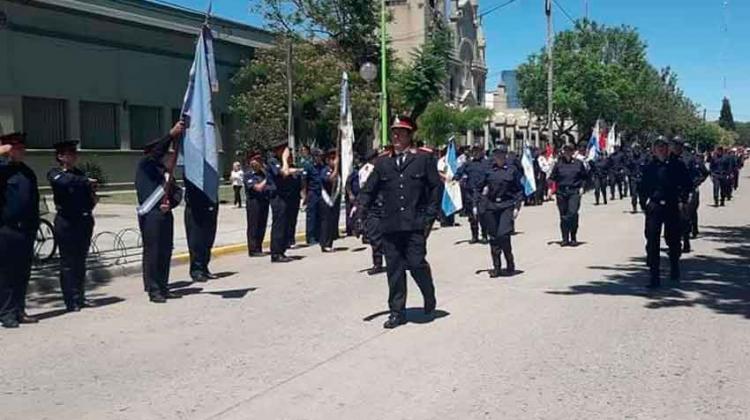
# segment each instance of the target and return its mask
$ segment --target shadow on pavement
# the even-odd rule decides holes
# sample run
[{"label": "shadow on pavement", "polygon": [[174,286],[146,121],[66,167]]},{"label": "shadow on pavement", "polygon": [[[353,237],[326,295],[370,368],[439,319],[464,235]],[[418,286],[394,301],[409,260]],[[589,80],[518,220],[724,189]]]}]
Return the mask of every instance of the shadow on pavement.
[{"label": "shadow on pavement", "polygon": [[[423,308],[407,308],[405,311],[406,319],[407,323],[424,324],[430,323],[437,319],[443,318],[449,316],[449,312],[437,308],[433,313],[428,315],[424,314]],[[363,318],[363,322],[370,322],[380,317],[388,316],[391,312],[387,310],[374,313]]]},{"label": "shadow on pavement", "polygon": [[257,290],[257,288],[251,288],[246,288],[229,290],[219,291],[201,292],[204,294],[209,294],[213,295],[220,296],[224,299],[240,299],[245,297],[248,293],[253,292]]},{"label": "shadow on pavement", "polygon": [[[718,250],[722,255],[717,256],[709,256],[697,254],[685,254],[682,259],[682,281],[678,283],[663,282],[662,289],[651,292],[644,288],[649,278],[644,256],[631,259],[629,263],[610,267],[594,266],[589,268],[608,271],[601,280],[571,287],[567,290],[546,292],[555,295],[576,295],[587,294],[643,297],[648,300],[644,307],[651,309],[675,307],[704,307],[721,314],[738,315],[750,319],[750,225],[742,227],[711,226],[703,228],[702,239],[723,244]],[[668,260],[662,258],[662,278],[668,278]]]},{"label": "shadow on pavement", "polygon": [[[90,299],[94,306],[93,308],[87,308],[83,310],[86,312],[102,307],[107,306],[125,301],[125,299],[118,297],[101,297],[103,298]],[[64,315],[68,312],[64,309],[55,309],[33,315],[41,321],[47,319],[53,318]]]}]

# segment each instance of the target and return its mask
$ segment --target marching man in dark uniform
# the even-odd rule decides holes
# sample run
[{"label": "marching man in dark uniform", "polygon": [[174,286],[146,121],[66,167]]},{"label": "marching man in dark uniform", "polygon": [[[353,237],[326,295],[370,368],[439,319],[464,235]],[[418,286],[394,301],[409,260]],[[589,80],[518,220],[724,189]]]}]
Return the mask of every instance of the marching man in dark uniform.
[{"label": "marching man in dark uniform", "polygon": [[218,277],[210,272],[208,267],[211,257],[211,251],[215,241],[217,226],[219,204],[214,202],[199,188],[185,178],[185,210],[184,219],[190,258],[190,276],[194,282],[204,282]]},{"label": "marching man in dark uniform", "polygon": [[60,280],[63,297],[67,310],[73,312],[78,311],[82,308],[93,306],[85,298],[86,260],[88,254],[94,227],[93,210],[97,202],[95,193],[98,180],[88,178],[85,173],[75,166],[78,158],[77,141],[63,141],[54,145],[56,152],[56,159],[60,167],[49,170],[47,177],[52,188],[56,210],[54,225],[55,236],[60,252]]},{"label": "marching man in dark uniform", "polygon": [[[455,179],[457,179],[463,184],[466,191],[466,196],[468,200],[465,204],[471,231],[471,238],[469,243],[474,244],[479,242],[480,222],[479,206],[481,197],[481,185],[487,168],[485,162],[483,149],[475,145],[471,150],[471,159],[459,168],[455,175]],[[482,232],[482,238],[485,242],[487,237],[483,227]]]},{"label": "marching man in dark uniform", "polygon": [[595,205],[600,205],[600,196],[602,197],[604,206],[608,204],[607,197],[607,186],[611,177],[612,167],[612,162],[605,152],[602,156],[591,163],[592,172],[594,184]]},{"label": "marching man in dark uniform", "polygon": [[614,151],[610,157],[611,162],[610,171],[610,184],[611,200],[615,200],[615,191],[616,189],[619,195],[619,199],[623,199],[627,194],[627,187],[625,183],[627,172],[627,155],[622,150],[620,146],[615,146]]},{"label": "marching man in dark uniform", "polygon": [[25,298],[30,277],[36,234],[39,224],[39,196],[36,175],[23,161],[25,156],[25,134],[13,133],[0,137],[0,157],[8,157],[8,162],[0,161],[0,322],[4,328],[17,328],[20,323],[37,323],[37,319],[27,315],[25,311]]},{"label": "marching man in dark uniform", "polygon": [[182,190],[178,187],[164,161],[170,157],[169,148],[174,141],[182,137],[185,130],[184,122],[180,121],[172,128],[167,136],[153,141],[146,145],[144,149],[145,156],[138,164],[135,182],[139,205],[138,209],[139,223],[143,245],[143,270],[144,288],[153,303],[165,303],[167,298],[177,298],[181,296],[169,292],[168,285],[171,259],[173,248],[174,219],[172,209],[178,206],[182,198]]},{"label": "marching man in dark uniform", "polygon": [[320,231],[318,211],[322,187],[320,183],[318,175],[325,165],[323,154],[320,149],[315,148],[310,152],[311,159],[304,165],[303,188],[302,187],[303,203],[305,205],[306,221],[306,243],[309,245],[317,244],[319,240],[319,229]]},{"label": "marching man in dark uniform", "polygon": [[366,216],[367,211],[372,207],[379,193],[382,193],[384,204],[380,227],[382,231],[388,277],[390,315],[383,327],[394,328],[405,323],[405,310],[407,293],[406,280],[406,270],[410,271],[422,293],[424,300],[424,313],[431,314],[436,306],[435,290],[430,267],[426,259],[426,228],[431,226],[438,214],[440,199],[440,181],[434,157],[426,154],[416,153],[411,149],[412,137],[416,127],[409,117],[396,118],[392,128],[393,153],[379,158],[361,193],[360,203]]},{"label": "marching man in dark uniform", "polygon": [[643,167],[647,161],[639,146],[633,146],[631,149],[630,155],[627,161],[628,163],[628,175],[629,187],[631,198],[632,213],[637,213],[639,202],[642,210],[644,209],[644,202],[640,195],[640,185]]},{"label": "marching man in dark uniform", "polygon": [[263,252],[262,245],[265,237],[269,215],[270,197],[272,193],[273,186],[267,182],[266,170],[262,162],[262,157],[260,152],[251,152],[248,158],[249,167],[244,173],[244,177],[243,182],[245,187],[246,199],[247,237],[248,251],[249,257],[256,257],[263,256]]},{"label": "marching man in dark uniform", "polygon": [[[380,192],[374,199],[369,208],[365,219],[360,223],[364,225],[364,234],[363,242],[369,243],[371,249],[373,264],[371,268],[367,270],[368,275],[375,275],[385,272],[383,261],[384,256],[382,234],[380,227],[381,220],[383,216],[384,201]],[[357,207],[361,208],[361,204],[360,194],[370,176],[374,170],[375,162],[379,155],[378,150],[372,150],[366,154],[365,158],[367,162],[358,172],[359,192],[357,199]]]},{"label": "marching man in dark uniform", "polygon": [[689,199],[689,195],[693,187],[691,178],[685,165],[680,159],[673,156],[670,158],[668,146],[664,138],[660,136],[655,142],[653,148],[653,159],[644,167],[642,182],[642,191],[646,201],[645,233],[646,237],[647,264],[650,270],[650,288],[656,288],[660,286],[660,248],[663,226],[665,239],[668,246],[671,271],[670,275],[673,280],[680,280],[680,274],[681,240],[682,230],[681,215]]},{"label": "marching man in dark uniform", "polygon": [[561,246],[578,246],[577,235],[579,224],[579,214],[581,198],[581,189],[583,188],[587,178],[587,171],[583,162],[577,159],[573,158],[573,149],[572,145],[566,144],[563,148],[563,154],[556,164],[549,178],[557,183],[556,201],[561,220],[560,223],[562,238]]},{"label": "marching man in dark uniform", "polygon": [[692,187],[690,191],[689,200],[686,205],[682,216],[683,220],[682,243],[682,253],[691,253],[691,246],[690,242],[691,236],[696,237],[698,232],[698,209],[700,201],[700,196],[699,187],[707,178],[709,174],[704,164],[698,160],[696,156],[691,152],[685,149],[684,141],[680,136],[676,136],[672,142],[671,153],[673,157],[682,161],[686,167],[690,176]]},{"label": "marching man in dark uniform", "polygon": [[[524,188],[522,184],[523,175],[513,166],[508,164],[506,160],[508,149],[507,145],[501,143],[493,152],[494,162],[488,167],[480,184],[482,197],[483,216],[490,238],[490,247],[493,264],[493,269],[490,273],[490,277],[510,276],[516,273],[516,268],[511,243],[511,234],[513,230],[514,220],[518,215],[524,196]],[[501,254],[506,258],[506,271],[501,270]]]},{"label": "marching man in dark uniform", "polygon": [[730,157],[725,154],[724,147],[720,146],[716,148],[715,152],[710,161],[710,171],[713,184],[713,191],[715,207],[724,206],[725,204],[725,200],[729,199],[731,188],[731,179],[732,163]]}]

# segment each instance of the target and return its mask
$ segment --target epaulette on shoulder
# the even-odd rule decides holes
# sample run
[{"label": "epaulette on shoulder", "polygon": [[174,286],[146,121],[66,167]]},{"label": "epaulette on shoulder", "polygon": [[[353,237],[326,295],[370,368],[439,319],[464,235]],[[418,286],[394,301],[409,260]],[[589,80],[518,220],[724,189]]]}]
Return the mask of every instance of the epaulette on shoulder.
[{"label": "epaulette on shoulder", "polygon": [[433,154],[434,152],[431,148],[424,146],[417,148],[417,152],[419,153],[428,154]]}]

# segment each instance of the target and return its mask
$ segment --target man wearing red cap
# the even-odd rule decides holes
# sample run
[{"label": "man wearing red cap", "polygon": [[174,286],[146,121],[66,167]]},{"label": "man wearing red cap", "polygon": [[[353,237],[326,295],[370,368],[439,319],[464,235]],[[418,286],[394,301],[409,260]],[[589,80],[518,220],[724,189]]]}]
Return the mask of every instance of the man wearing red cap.
[{"label": "man wearing red cap", "polygon": [[382,218],[380,222],[386,261],[389,289],[389,303],[390,315],[383,327],[390,329],[406,323],[405,312],[407,292],[406,283],[406,270],[410,271],[422,293],[424,300],[424,312],[429,315],[435,310],[436,304],[435,292],[430,266],[426,260],[426,227],[431,226],[438,214],[441,182],[433,156],[412,149],[412,139],[416,126],[409,117],[396,118],[392,128],[393,152],[380,157],[360,194],[360,202],[364,218],[380,193],[383,199]]},{"label": "man wearing red cap", "polygon": [[30,277],[35,237],[39,224],[39,198],[36,175],[23,161],[25,156],[25,134],[14,133],[0,137],[0,157],[7,157],[8,162],[0,162],[0,323],[7,328],[17,328],[20,323],[34,323],[38,321],[25,313],[25,297]]}]

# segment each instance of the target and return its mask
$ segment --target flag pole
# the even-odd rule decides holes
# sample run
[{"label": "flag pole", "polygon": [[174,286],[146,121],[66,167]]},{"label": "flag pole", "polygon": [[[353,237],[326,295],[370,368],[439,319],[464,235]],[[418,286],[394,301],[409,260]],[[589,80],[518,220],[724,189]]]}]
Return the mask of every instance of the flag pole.
[{"label": "flag pole", "polygon": [[553,131],[554,127],[553,118],[553,39],[552,16],[552,7],[551,0],[545,0],[545,13],[547,17],[547,62],[548,70],[547,97],[548,105],[547,107],[548,143],[554,143],[554,138]]},{"label": "flag pole", "polygon": [[388,109],[387,86],[387,44],[386,40],[387,34],[386,21],[386,0],[381,0],[381,94],[380,103],[381,125],[381,146],[384,147],[388,145]]}]

